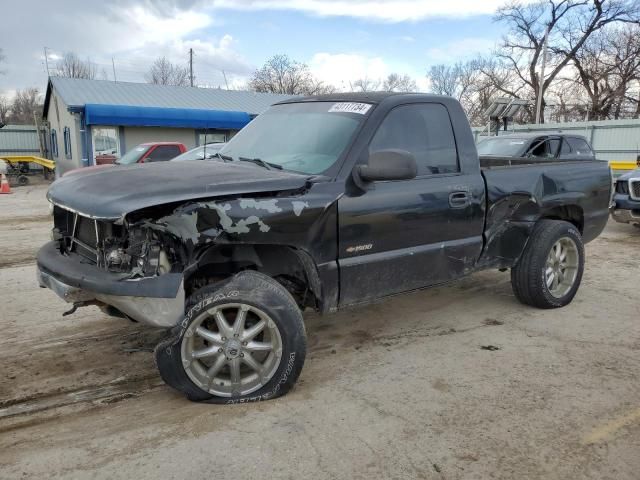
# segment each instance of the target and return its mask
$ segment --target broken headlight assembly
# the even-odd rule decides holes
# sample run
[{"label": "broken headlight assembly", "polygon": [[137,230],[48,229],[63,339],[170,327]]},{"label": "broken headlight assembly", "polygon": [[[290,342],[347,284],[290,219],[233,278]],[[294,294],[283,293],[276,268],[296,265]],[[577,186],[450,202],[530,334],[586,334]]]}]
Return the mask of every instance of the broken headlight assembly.
[{"label": "broken headlight assembly", "polygon": [[160,240],[155,233],[147,229],[137,228],[132,228],[124,238],[109,238],[104,240],[103,259],[103,266],[111,272],[123,273],[130,272],[132,278],[162,275],[171,271],[173,254],[172,249],[163,246]]}]

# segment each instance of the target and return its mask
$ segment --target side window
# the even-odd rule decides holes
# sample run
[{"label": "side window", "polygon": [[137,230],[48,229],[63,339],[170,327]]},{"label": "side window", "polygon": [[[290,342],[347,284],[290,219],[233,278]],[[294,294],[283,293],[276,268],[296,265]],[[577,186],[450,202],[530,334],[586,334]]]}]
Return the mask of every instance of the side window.
[{"label": "side window", "polygon": [[54,158],[58,158],[58,151],[57,134],[55,129],[51,129],[51,150]]},{"label": "side window", "polygon": [[70,134],[70,130],[67,126],[63,130],[63,134],[64,146],[65,156],[67,159],[71,159],[72,157],[71,143]]},{"label": "side window", "polygon": [[560,155],[561,158],[569,156],[571,153],[571,148],[568,142],[567,143],[567,139],[563,139],[561,148]]},{"label": "side window", "polygon": [[538,138],[533,141],[530,151],[530,155],[537,157],[544,157],[546,153],[547,149],[547,142],[542,138]]},{"label": "side window", "polygon": [[593,156],[593,152],[585,140],[581,138],[573,137],[568,137],[567,139],[573,151],[575,156]]},{"label": "side window", "polygon": [[369,146],[370,153],[381,150],[390,149],[398,149],[408,151],[414,155],[417,163],[418,171],[418,176],[448,173],[454,173],[459,171],[455,139],[448,112],[442,104],[427,104],[409,105],[397,107],[387,115],[376,132]]},{"label": "side window", "polygon": [[548,146],[548,157],[550,158],[554,158],[558,156],[558,150],[560,146],[560,139],[558,138],[551,138],[546,142]]},{"label": "side window", "polygon": [[150,161],[164,161],[169,160],[177,156],[181,153],[179,147],[174,145],[160,145],[155,148],[149,155],[147,158]]}]

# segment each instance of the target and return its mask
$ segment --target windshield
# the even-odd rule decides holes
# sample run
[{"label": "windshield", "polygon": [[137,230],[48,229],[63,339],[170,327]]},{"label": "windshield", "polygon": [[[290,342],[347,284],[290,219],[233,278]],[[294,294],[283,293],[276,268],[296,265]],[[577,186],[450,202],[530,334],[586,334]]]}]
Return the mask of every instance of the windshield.
[{"label": "windshield", "polygon": [[140,159],[150,148],[150,146],[140,145],[126,153],[118,160],[114,163],[125,165],[137,163]]},{"label": "windshield", "polygon": [[216,144],[208,144],[204,146],[197,147],[182,154],[172,159],[171,161],[180,161],[199,160],[216,158],[217,152],[226,144],[222,143]]},{"label": "windshield", "polygon": [[326,171],[336,162],[348,144],[356,129],[363,120],[371,105],[367,104],[347,102],[308,102],[276,105],[254,119],[245,127],[220,151],[221,155],[230,157],[234,160],[260,160],[274,166],[278,166],[284,169],[309,174],[318,174]]},{"label": "windshield", "polygon": [[498,138],[485,139],[477,145],[478,153],[481,156],[514,156],[520,153],[525,144],[526,140],[522,138]]}]

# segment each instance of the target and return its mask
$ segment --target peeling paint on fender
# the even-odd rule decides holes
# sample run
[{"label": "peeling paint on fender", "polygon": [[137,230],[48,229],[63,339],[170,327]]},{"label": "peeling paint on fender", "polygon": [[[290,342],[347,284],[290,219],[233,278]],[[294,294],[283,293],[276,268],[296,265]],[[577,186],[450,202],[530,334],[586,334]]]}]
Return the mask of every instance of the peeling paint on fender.
[{"label": "peeling paint on fender", "polygon": [[240,199],[239,206],[243,209],[252,208],[266,211],[270,213],[275,213],[282,212],[282,208],[277,206],[278,199],[265,200],[245,199]]},{"label": "peeling paint on fender", "polygon": [[309,206],[308,202],[302,201],[292,201],[292,205],[294,213],[296,216],[300,216],[304,208],[310,207]]}]

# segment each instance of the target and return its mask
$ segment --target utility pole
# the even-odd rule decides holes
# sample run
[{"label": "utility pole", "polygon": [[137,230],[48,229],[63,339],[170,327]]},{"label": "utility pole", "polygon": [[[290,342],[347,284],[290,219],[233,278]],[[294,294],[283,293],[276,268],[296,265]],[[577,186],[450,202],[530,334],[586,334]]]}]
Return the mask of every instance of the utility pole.
[{"label": "utility pole", "polygon": [[112,64],[113,72],[114,82],[118,82],[117,81],[115,66],[114,57],[112,57]]},{"label": "utility pole", "polygon": [[44,56],[47,73],[48,78],[50,75],[48,61],[48,55],[47,48],[45,45],[44,50]]},{"label": "utility pole", "polygon": [[536,116],[535,123],[540,125],[541,121],[541,114],[544,91],[545,70],[547,58],[547,50],[549,31],[549,26],[547,26],[543,42],[542,62],[540,74],[538,80],[539,84],[536,111]]},{"label": "utility pole", "polygon": [[226,90],[229,90],[228,82],[227,79],[226,74],[224,70],[222,70],[222,72],[225,82],[226,86]]},{"label": "utility pole", "polygon": [[192,87],[194,86],[193,67],[193,50],[191,47],[189,50],[189,59],[190,79],[190,86]]}]

